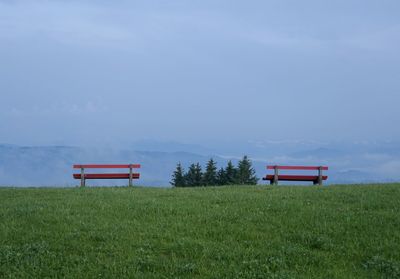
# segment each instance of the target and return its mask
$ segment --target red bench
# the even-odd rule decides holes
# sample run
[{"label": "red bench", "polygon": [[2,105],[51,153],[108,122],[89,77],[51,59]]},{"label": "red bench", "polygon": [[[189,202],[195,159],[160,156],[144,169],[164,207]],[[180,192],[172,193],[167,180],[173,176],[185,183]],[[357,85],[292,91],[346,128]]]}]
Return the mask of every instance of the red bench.
[{"label": "red bench", "polygon": [[[274,175],[267,175],[262,180],[269,180],[271,185],[277,185],[279,180],[284,181],[308,181],[313,182],[314,185],[318,184],[322,185],[323,181],[328,179],[328,176],[323,176],[323,170],[328,170],[328,167],[324,166],[280,166],[274,165],[276,166],[267,166],[267,169],[274,169]],[[318,170],[318,175],[294,175],[290,174],[280,175],[279,170]]]},{"label": "red bench", "polygon": [[[129,186],[132,186],[132,180],[141,178],[139,173],[133,173],[133,169],[141,168],[140,164],[134,164],[120,165],[112,164],[114,165],[106,164],[108,165],[92,164],[89,165],[73,165],[73,169],[80,169],[82,173],[77,173],[73,174],[73,179],[81,179],[81,187],[85,187],[85,180],[88,179],[129,179]],[[85,169],[122,169],[124,168],[129,169],[129,173],[85,173]]]}]

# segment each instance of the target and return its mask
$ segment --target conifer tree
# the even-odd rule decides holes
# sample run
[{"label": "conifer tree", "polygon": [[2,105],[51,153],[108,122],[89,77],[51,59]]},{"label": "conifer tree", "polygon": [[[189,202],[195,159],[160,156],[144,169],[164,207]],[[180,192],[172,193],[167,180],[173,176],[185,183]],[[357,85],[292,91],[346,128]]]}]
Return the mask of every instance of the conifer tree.
[{"label": "conifer tree", "polygon": [[196,186],[201,186],[202,184],[202,176],[203,176],[201,167],[199,163],[195,164],[191,164],[187,173],[185,177],[186,179],[186,185],[189,186],[195,187]]},{"label": "conifer tree", "polygon": [[219,171],[217,173],[217,185],[221,186],[223,185],[227,185],[226,174],[225,169],[221,167]]},{"label": "conifer tree", "polygon": [[231,161],[229,161],[225,170],[225,184],[228,185],[233,185],[238,182],[236,180],[237,174],[236,176],[237,170]]},{"label": "conifer tree", "polygon": [[188,171],[185,176],[186,185],[190,187],[193,187],[195,182],[195,164],[191,164],[189,167]]},{"label": "conifer tree", "polygon": [[202,183],[203,175],[201,166],[198,162],[195,167],[195,186],[200,186],[204,185]]},{"label": "conifer tree", "polygon": [[255,174],[255,171],[250,160],[249,160],[247,156],[244,156],[242,160],[239,161],[237,170],[236,177],[238,184],[243,185],[256,185],[258,181],[258,179]]},{"label": "conifer tree", "polygon": [[178,187],[184,187],[186,186],[186,182],[184,170],[180,162],[177,165],[176,169],[173,173],[172,177],[172,181],[169,183],[173,186]]},{"label": "conifer tree", "polygon": [[216,162],[212,159],[210,159],[207,164],[205,172],[203,176],[203,185],[206,186],[213,186],[217,185],[217,171]]}]

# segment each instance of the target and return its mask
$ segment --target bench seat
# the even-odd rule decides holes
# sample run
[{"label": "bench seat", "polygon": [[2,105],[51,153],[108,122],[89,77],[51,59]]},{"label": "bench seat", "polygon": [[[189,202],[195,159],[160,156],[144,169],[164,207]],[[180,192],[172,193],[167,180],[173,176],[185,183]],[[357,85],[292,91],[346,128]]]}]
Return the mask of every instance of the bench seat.
[{"label": "bench seat", "polygon": [[[84,174],[84,178],[87,179],[129,179],[129,173],[92,173],[88,174]],[[138,179],[140,178],[140,174],[138,173],[133,173],[132,176],[133,179]],[[73,174],[74,179],[81,179],[81,174]]]},{"label": "bench seat", "polygon": [[[278,175],[278,180],[287,181],[318,181],[318,179],[319,177],[315,175],[316,176],[310,175]],[[267,175],[267,176],[262,179],[271,181],[274,180],[274,175]],[[323,181],[328,179],[328,176],[322,176]]]},{"label": "bench seat", "polygon": [[[313,182],[314,185],[319,184],[317,185],[322,185],[324,181],[328,179],[328,176],[324,176],[323,173],[324,170],[328,170],[328,166],[286,166],[274,165],[267,166],[267,170],[274,170],[274,174],[269,174],[264,177],[263,180],[269,180],[271,185],[278,185],[278,180],[285,181],[306,181]],[[318,175],[309,175],[287,174],[279,174],[279,170],[300,170],[305,171],[314,170],[318,171]]]},{"label": "bench seat", "polygon": [[[79,164],[77,165],[73,165],[73,169],[79,169],[82,171],[79,173],[74,173],[72,178],[81,180],[81,187],[85,187],[85,181],[88,179],[129,179],[129,186],[133,186],[132,180],[141,178],[139,173],[133,173],[133,169],[141,168],[141,164],[87,164],[83,165]],[[129,169],[129,173],[85,173],[85,169],[125,169]]]}]

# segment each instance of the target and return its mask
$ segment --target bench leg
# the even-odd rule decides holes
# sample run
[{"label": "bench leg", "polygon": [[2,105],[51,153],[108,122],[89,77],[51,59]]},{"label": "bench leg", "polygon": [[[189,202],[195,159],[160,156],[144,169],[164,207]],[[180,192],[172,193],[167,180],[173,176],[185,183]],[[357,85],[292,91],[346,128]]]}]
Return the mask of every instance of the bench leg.
[{"label": "bench leg", "polygon": [[278,185],[278,180],[274,180],[276,179],[274,178],[270,180],[270,185]]},{"label": "bench leg", "polygon": [[85,179],[84,168],[81,168],[81,187],[85,187]]},{"label": "bench leg", "polygon": [[132,166],[130,165],[129,180],[129,187],[132,187],[132,178],[133,180]]},{"label": "bench leg", "polygon": [[323,182],[322,173],[322,166],[320,166],[318,170],[318,183],[321,187]]},{"label": "bench leg", "polygon": [[322,179],[321,181],[319,180],[315,180],[317,181],[313,181],[313,185],[317,185],[322,186],[323,184],[322,183]]},{"label": "bench leg", "polygon": [[278,185],[278,181],[279,177],[278,179],[279,174],[278,171],[278,167],[276,166],[274,166],[274,174],[273,185]]}]

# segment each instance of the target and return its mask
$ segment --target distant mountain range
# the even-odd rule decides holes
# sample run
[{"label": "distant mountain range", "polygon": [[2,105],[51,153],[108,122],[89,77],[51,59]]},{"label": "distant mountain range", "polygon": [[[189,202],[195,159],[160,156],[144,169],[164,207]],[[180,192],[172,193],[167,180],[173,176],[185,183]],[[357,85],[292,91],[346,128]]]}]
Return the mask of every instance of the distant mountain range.
[{"label": "distant mountain range", "polygon": [[[142,163],[141,178],[137,183],[146,186],[169,186],[171,175],[178,161],[187,168],[190,163],[199,162],[204,166],[208,158],[214,158],[220,166],[225,166],[229,159],[235,162],[245,154],[250,156],[259,177],[265,176],[266,172],[265,165],[270,164],[318,165],[329,165],[329,183],[355,183],[400,181],[400,144],[394,142],[350,143],[282,142],[269,142],[251,141],[244,143],[216,144],[207,147],[199,145],[183,144],[176,142],[147,141],[128,143],[126,148],[55,146],[21,146],[5,144],[0,144],[0,186],[71,186],[79,184],[72,179],[72,165],[79,163]],[[89,181],[88,185],[117,185],[126,184],[125,181],[106,181]]]}]

